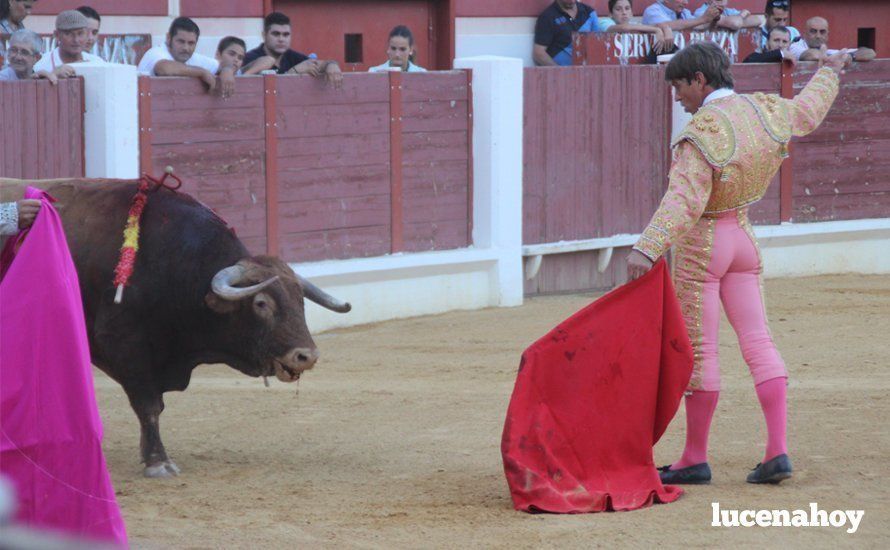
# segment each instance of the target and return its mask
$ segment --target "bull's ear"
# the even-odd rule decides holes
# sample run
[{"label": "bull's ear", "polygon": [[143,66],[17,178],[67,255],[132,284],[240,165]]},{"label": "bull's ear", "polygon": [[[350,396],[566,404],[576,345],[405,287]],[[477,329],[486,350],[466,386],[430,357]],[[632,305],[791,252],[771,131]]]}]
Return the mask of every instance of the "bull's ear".
[{"label": "bull's ear", "polygon": [[213,311],[220,314],[225,314],[233,312],[239,307],[239,301],[235,301],[225,300],[221,298],[212,291],[209,291],[205,297],[205,304]]}]

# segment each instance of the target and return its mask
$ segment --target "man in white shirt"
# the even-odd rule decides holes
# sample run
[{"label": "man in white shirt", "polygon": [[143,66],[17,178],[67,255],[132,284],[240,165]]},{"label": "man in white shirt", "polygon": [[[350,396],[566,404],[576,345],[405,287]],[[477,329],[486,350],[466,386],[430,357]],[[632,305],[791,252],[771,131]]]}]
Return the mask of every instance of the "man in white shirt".
[{"label": "man in white shirt", "polygon": [[106,63],[101,58],[85,52],[84,50],[87,43],[89,22],[85,16],[76,10],[67,10],[59,13],[56,18],[54,36],[58,46],[39,60],[34,66],[34,72],[46,71],[62,78],[71,77],[76,75],[75,69],[72,65],[85,62]]},{"label": "man in white shirt", "polygon": [[[690,30],[701,27],[709,27],[716,23],[722,16],[722,8],[711,3],[699,16],[693,15],[687,7],[689,0],[658,0],[644,10],[642,20],[643,25],[657,26],[662,29],[664,40],[670,45],[674,40],[673,32]],[[666,50],[662,53],[675,53],[676,47],[670,50]],[[654,59],[650,62],[654,63]]]},{"label": "man in white shirt", "polygon": [[141,75],[154,76],[181,76],[197,78],[204,82],[210,94],[217,88],[216,75],[220,76],[220,90],[223,97],[228,97],[234,93],[234,81],[235,69],[230,66],[223,66],[215,59],[196,53],[195,50],[200,33],[199,27],[189,17],[178,17],[173,21],[167,34],[165,44],[153,47],[145,53],[138,66],[138,71]]},{"label": "man in white shirt", "polygon": [[821,17],[814,17],[807,20],[802,40],[792,43],[789,49],[790,53],[797,59],[805,61],[817,61],[840,52],[848,54],[847,65],[854,60],[862,62],[873,60],[876,56],[875,51],[869,48],[846,48],[838,50],[828,48],[827,44],[829,35],[829,24],[827,20]]}]

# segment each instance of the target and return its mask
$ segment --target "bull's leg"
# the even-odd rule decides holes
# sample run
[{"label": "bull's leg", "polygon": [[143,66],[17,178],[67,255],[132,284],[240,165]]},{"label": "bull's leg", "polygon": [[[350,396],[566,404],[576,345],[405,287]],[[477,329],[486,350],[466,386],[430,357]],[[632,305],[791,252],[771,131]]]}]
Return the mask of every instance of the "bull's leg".
[{"label": "bull's leg", "polygon": [[141,431],[140,445],[143,463],[145,463],[144,476],[153,478],[162,477],[170,477],[178,475],[180,471],[173,461],[168,457],[161,439],[159,429],[159,417],[164,408],[163,397],[159,392],[148,390],[143,386],[136,388],[125,388],[132,407],[136,413],[140,423]]}]

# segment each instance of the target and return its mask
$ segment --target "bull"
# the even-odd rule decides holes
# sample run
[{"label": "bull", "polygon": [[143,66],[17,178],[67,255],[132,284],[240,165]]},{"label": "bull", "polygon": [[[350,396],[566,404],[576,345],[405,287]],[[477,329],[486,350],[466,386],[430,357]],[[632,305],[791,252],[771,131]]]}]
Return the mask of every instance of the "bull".
[{"label": "bull", "polygon": [[346,313],[351,307],[299,276],[281,260],[267,255],[252,256],[225,222],[188,194],[161,189],[150,194],[142,216],[139,249],[132,276],[120,304],[115,303],[114,272],[122,242],[122,233],[137,186],[134,180],[101,180],[71,179],[34,181],[0,180],[0,200],[11,201],[22,197],[26,184],[41,188],[55,197],[79,279],[92,363],[121,385],[141,425],[140,445],[145,477],[170,477],[181,471],[169,457],[161,440],[159,419],[164,407],[163,393],[187,389],[193,369],[201,364],[224,363],[251,377],[274,376],[284,382],[293,382],[317,363],[320,354],[304,320],[304,297],[330,310]]}]

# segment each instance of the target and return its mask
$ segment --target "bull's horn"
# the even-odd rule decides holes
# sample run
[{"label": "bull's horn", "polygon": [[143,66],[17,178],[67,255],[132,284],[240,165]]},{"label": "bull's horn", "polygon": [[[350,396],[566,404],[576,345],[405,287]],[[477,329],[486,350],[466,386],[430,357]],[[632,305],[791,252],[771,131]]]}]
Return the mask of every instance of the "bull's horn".
[{"label": "bull's horn", "polygon": [[351,309],[351,304],[335,298],[318,287],[297,273],[296,276],[300,282],[304,290],[304,296],[308,299],[330,310],[341,313],[348,313]]},{"label": "bull's horn", "polygon": [[222,299],[230,301],[237,301],[254,295],[275,282],[280,277],[274,276],[260,283],[247,287],[235,287],[234,285],[242,280],[246,272],[246,268],[240,265],[234,265],[222,269],[213,277],[211,285],[214,293]]}]

